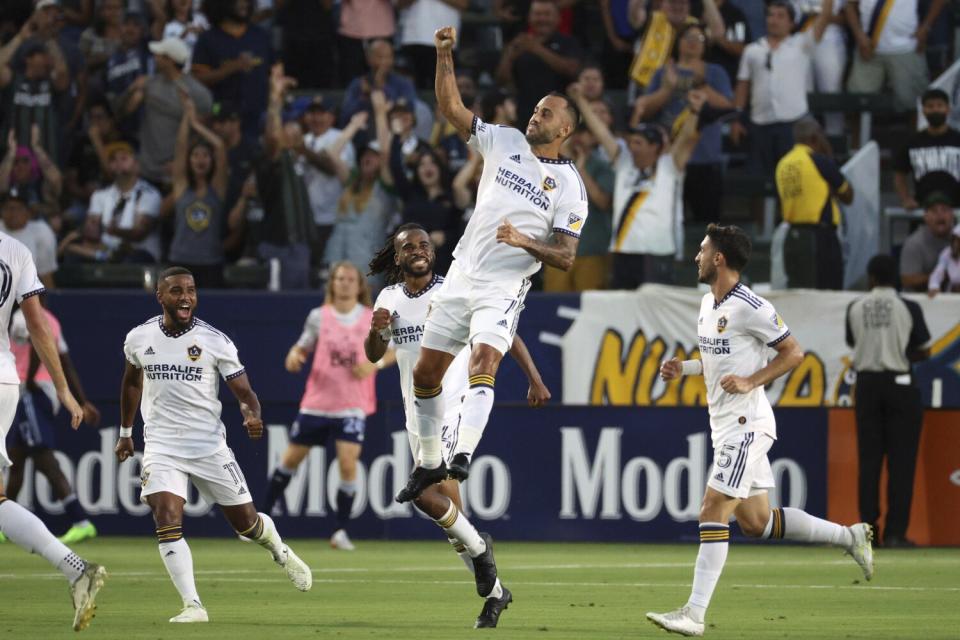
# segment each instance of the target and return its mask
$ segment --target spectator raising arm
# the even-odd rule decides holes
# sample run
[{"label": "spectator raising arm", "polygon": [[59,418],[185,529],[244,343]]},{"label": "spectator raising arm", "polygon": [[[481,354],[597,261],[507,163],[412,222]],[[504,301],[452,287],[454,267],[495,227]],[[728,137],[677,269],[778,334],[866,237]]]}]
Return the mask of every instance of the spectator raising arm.
[{"label": "spectator raising arm", "polygon": [[687,164],[699,140],[699,114],[706,101],[706,93],[702,90],[690,90],[688,94],[689,112],[690,116],[686,119],[671,147],[671,154],[675,165],[678,172],[684,172]]},{"label": "spectator raising arm", "polygon": [[61,172],[42,147],[40,128],[34,123],[31,127],[31,147],[39,165],[43,177],[42,198],[45,205],[49,205],[56,212],[63,182]]},{"label": "spectator raising arm", "polygon": [[391,169],[390,159],[392,144],[394,137],[389,127],[387,116],[390,107],[387,103],[385,95],[382,90],[375,90],[370,93],[370,98],[374,113],[377,144],[380,148],[381,159],[380,168],[380,179],[386,185],[392,187],[394,183],[394,178]]},{"label": "spectator raising arm", "polygon": [[346,144],[350,143],[360,130],[366,129],[369,117],[366,111],[354,114],[347,125],[341,132],[337,139],[328,147],[320,151],[319,156],[331,167],[331,171],[344,186],[350,180],[351,168],[341,158],[341,153]]},{"label": "spectator raising arm", "polygon": [[481,154],[471,147],[468,146],[468,160],[456,175],[452,182],[452,192],[455,206],[460,209],[465,209],[475,203],[476,187],[474,178],[482,165],[482,158]]},{"label": "spectator raising arm", "polygon": [[583,121],[607,154],[611,164],[615,163],[620,153],[620,146],[608,127],[592,110],[582,94],[578,83],[573,83],[568,89],[567,93],[575,102],[581,114]]},{"label": "spectator raising arm", "polygon": [[703,0],[703,17],[706,28],[708,40],[713,41],[723,39],[726,31],[723,19],[714,1],[715,0]]},{"label": "spectator raising arm", "polygon": [[285,76],[282,63],[277,63],[271,68],[270,81],[270,91],[267,110],[266,125],[264,133],[264,146],[267,157],[274,159],[278,156],[284,145],[284,135],[281,114],[284,96],[289,89],[295,86],[296,80]]},{"label": "spectator raising arm", "polygon": [[17,152],[17,142],[14,127],[10,127],[8,131],[7,144],[6,152],[2,161],[0,161],[0,193],[6,193],[10,188],[10,179]]}]

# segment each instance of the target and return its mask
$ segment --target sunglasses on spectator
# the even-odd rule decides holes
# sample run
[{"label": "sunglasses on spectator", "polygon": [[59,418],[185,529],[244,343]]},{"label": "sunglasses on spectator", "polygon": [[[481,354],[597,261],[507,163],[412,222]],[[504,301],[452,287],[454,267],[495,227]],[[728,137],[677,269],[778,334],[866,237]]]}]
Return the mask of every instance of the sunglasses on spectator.
[{"label": "sunglasses on spectator", "polygon": [[706,39],[704,35],[700,33],[691,32],[684,35],[682,39],[689,42],[696,42],[705,43]]}]

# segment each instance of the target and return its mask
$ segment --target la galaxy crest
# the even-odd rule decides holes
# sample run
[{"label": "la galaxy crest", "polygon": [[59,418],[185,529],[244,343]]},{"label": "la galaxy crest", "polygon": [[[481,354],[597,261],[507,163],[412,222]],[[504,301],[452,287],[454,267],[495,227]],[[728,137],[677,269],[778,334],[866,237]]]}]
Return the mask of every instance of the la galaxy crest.
[{"label": "la galaxy crest", "polygon": [[569,228],[574,231],[579,231],[583,224],[583,218],[580,216],[573,213],[568,214],[568,219],[567,223]]},{"label": "la galaxy crest", "polygon": [[196,362],[201,356],[202,350],[200,346],[195,343],[187,348],[187,353],[188,357],[192,362]]},{"label": "la galaxy crest", "polygon": [[556,180],[552,176],[548,176],[544,179],[542,187],[544,191],[550,191],[554,190],[557,186]]},{"label": "la galaxy crest", "polygon": [[717,333],[723,333],[728,325],[728,320],[726,316],[722,315],[717,322]]}]

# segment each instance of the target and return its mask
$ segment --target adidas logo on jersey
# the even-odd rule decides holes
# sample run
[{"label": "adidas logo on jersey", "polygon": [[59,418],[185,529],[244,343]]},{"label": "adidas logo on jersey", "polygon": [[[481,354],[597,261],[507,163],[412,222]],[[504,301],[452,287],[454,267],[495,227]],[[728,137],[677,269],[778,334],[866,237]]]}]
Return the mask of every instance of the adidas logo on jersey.
[{"label": "adidas logo on jersey", "polygon": [[398,318],[400,317],[399,313],[395,310],[394,310],[391,316],[391,318]]},{"label": "adidas logo on jersey", "polygon": [[720,482],[724,482],[724,477],[722,472],[718,472],[714,477],[714,479]]},{"label": "adidas logo on jersey", "polygon": [[243,495],[247,493],[247,491],[246,487],[241,486],[241,487],[238,492],[238,495]]},{"label": "adidas logo on jersey", "polygon": [[510,156],[510,160],[511,160],[519,164],[521,164],[521,157],[519,154],[515,154]]},{"label": "adidas logo on jersey", "polygon": [[497,323],[497,325],[506,328],[508,328],[508,324],[506,320],[504,319],[503,319]]},{"label": "adidas logo on jersey", "polygon": [[144,353],[145,357],[147,355],[155,355],[155,352],[152,347],[148,347]]}]

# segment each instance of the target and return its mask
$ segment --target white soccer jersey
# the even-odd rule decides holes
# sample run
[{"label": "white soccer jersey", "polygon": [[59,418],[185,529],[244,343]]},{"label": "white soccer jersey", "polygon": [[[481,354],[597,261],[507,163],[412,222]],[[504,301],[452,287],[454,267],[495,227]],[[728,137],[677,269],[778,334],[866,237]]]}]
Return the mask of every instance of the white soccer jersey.
[{"label": "white soccer jersey", "polygon": [[44,292],[44,287],[38,277],[32,255],[25,245],[5,233],[0,232],[0,384],[12,384],[19,385],[20,381],[17,372],[14,356],[10,349],[10,340],[8,332],[14,302],[21,303],[25,299]]},{"label": "white soccer jersey", "polygon": [[[406,430],[416,433],[414,418],[413,369],[417,360],[431,299],[443,281],[443,276],[435,275],[430,283],[418,293],[409,293],[403,283],[394,284],[383,289],[377,297],[374,309],[383,308],[391,312],[391,333],[399,370],[406,417]],[[456,356],[446,372],[442,381],[445,412],[444,425],[456,425],[461,401],[468,388],[468,367],[470,348],[465,348]]]},{"label": "white soccer jersey", "polygon": [[714,447],[718,446],[736,434],[760,431],[776,439],[776,427],[772,409],[763,387],[758,387],[746,394],[729,394],[721,388],[720,380],[729,373],[746,378],[767,365],[769,349],[790,336],[790,331],[770,303],[755,294],[745,285],[739,283],[717,303],[710,292],[703,297],[698,322],[698,339],[706,385],[708,406]]},{"label": "white soccer jersey", "polygon": [[530,276],[539,270],[541,264],[525,250],[496,242],[496,230],[505,218],[521,232],[541,241],[547,241],[554,231],[579,238],[587,216],[588,204],[585,186],[572,161],[564,159],[546,159],[535,156],[523,133],[511,127],[487,124],[474,116],[469,143],[484,157],[484,165],[478,191],[475,210],[453,254],[461,270],[472,279],[491,282],[516,280]]},{"label": "white soccer jersey", "polygon": [[131,364],[143,370],[143,392],[140,409],[144,423],[145,453],[158,453],[187,458],[201,458],[212,454],[226,447],[226,433],[221,417],[221,404],[218,397],[220,375],[227,381],[245,373],[236,347],[226,335],[196,317],[188,327],[178,333],[169,333],[163,325],[163,316],[157,316],[130,331],[124,343],[124,354]]}]

